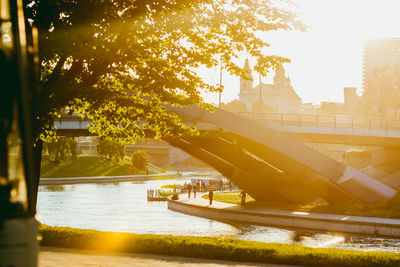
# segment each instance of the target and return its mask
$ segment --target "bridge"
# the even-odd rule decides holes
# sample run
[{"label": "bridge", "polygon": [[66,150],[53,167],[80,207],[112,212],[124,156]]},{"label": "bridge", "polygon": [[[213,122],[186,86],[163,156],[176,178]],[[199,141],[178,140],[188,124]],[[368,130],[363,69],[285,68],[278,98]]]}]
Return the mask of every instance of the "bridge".
[{"label": "bridge", "polygon": [[[272,201],[281,200],[292,202],[304,202],[320,197],[330,203],[338,203],[356,200],[367,202],[375,202],[390,198],[396,194],[395,190],[351,167],[338,162],[302,143],[293,133],[297,130],[298,134],[338,135],[344,133],[344,125],[335,116],[331,124],[324,118],[316,116],[314,120],[306,120],[301,115],[297,121],[280,114],[280,119],[271,119],[269,115],[235,114],[218,109],[213,113],[194,106],[185,108],[173,107],[169,108],[171,112],[175,112],[183,118],[186,123],[196,125],[201,132],[200,136],[192,137],[167,137],[163,139],[207,163],[258,200]],[[346,128],[350,135],[358,136],[362,134],[367,137],[374,138],[393,139],[400,138],[400,132],[389,122],[382,124],[385,128],[374,129],[372,121],[367,124],[368,128],[358,126],[357,121],[353,119],[351,131]],[[71,119],[56,123],[56,127],[62,131],[83,131],[91,123],[87,121],[77,121]]]},{"label": "bridge", "polygon": [[[270,113],[236,113],[236,114],[252,120],[282,132],[295,133],[303,142],[345,144],[350,145],[364,145],[375,146],[400,147],[400,120],[365,118],[352,117],[348,116],[328,115],[300,114]],[[61,135],[89,135],[87,127],[92,121],[72,116],[64,116],[54,123]],[[194,126],[201,131],[208,131],[219,130],[218,126],[192,118],[186,117],[184,121],[186,125]]]}]

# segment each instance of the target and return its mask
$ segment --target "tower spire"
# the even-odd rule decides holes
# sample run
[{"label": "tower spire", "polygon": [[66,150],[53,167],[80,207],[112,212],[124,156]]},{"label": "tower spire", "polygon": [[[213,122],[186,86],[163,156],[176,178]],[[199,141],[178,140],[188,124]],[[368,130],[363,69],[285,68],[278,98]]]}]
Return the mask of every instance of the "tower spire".
[{"label": "tower spire", "polygon": [[247,59],[246,57],[245,62],[243,69],[247,71],[249,73],[246,75],[247,79],[240,77],[240,91],[244,91],[251,90],[253,86],[253,80],[248,57]]},{"label": "tower spire", "polygon": [[246,57],[245,62],[244,69],[247,70],[249,70],[250,72],[249,59],[247,58]]}]

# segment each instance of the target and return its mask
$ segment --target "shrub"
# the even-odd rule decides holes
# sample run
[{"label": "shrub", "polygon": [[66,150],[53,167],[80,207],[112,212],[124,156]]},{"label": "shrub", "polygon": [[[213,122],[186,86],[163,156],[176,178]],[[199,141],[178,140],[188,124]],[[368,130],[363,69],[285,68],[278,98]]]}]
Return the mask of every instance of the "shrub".
[{"label": "shrub", "polygon": [[171,190],[161,190],[159,189],[158,191],[160,196],[165,197],[166,197],[176,194],[176,190],[175,192]]},{"label": "shrub", "polygon": [[147,155],[145,151],[138,150],[133,153],[131,159],[132,161],[132,165],[137,168],[142,170],[146,170],[147,168]]},{"label": "shrub", "polygon": [[125,155],[125,146],[123,145],[108,141],[102,138],[98,139],[97,149],[97,153],[98,157],[106,158],[106,159],[119,161],[123,159]]},{"label": "shrub", "polygon": [[70,248],[133,253],[140,253],[159,254],[173,256],[180,256],[200,258],[225,260],[298,265],[309,266],[400,266],[400,254],[392,252],[358,251],[352,250],[344,250],[332,248],[312,248],[294,244],[265,243],[227,238],[195,237],[164,235],[137,234],[106,232],[60,227],[52,227],[41,225],[40,230],[43,246],[57,246]]},{"label": "shrub", "polygon": [[58,139],[52,142],[45,143],[44,146],[47,151],[49,155],[49,160],[56,163],[60,163],[61,162],[70,160],[75,161],[77,157],[77,150],[76,148],[77,144],[76,140],[73,139],[75,138],[67,137],[59,137]]}]

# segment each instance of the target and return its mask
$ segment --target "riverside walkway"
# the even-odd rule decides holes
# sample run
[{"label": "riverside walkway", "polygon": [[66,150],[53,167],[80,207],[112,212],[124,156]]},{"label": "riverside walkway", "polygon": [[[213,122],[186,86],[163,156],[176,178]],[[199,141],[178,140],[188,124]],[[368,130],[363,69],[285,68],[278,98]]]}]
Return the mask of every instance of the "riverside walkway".
[{"label": "riverside walkway", "polygon": [[341,232],[383,236],[400,237],[400,219],[395,219],[342,215],[313,213],[284,210],[270,209],[264,208],[259,205],[248,204],[243,206],[215,201],[209,206],[209,200],[202,198],[200,194],[194,199],[187,199],[187,194],[181,194],[180,199],[176,201],[168,199],[168,208],[172,210],[196,216],[204,217],[222,221],[230,221],[269,226],[275,226],[329,231],[330,232]]},{"label": "riverside walkway", "polygon": [[40,178],[39,185],[48,185],[67,184],[90,183],[106,183],[113,182],[136,181],[140,181],[158,179],[163,178],[167,178],[170,176],[176,176],[178,175],[183,176],[179,172],[175,171],[168,171],[164,173],[150,174],[137,175],[115,176],[104,176],[82,177],[72,177],[50,178]]},{"label": "riverside walkway", "polygon": [[217,260],[200,259],[194,258],[146,254],[115,253],[111,252],[100,252],[85,250],[63,248],[45,247],[41,247],[39,254],[39,267],[49,267],[94,266],[108,266],[125,267],[132,266],[145,267],[150,266],[171,267],[175,266],[188,267],[202,266],[209,267],[226,267],[230,266],[243,267],[257,266],[280,267],[290,266],[289,265],[263,264],[240,262]]}]

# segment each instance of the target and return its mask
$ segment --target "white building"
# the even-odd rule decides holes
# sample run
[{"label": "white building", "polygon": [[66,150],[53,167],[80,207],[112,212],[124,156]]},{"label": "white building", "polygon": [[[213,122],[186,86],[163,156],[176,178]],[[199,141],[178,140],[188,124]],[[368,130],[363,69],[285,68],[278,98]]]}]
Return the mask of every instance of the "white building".
[{"label": "white building", "polygon": [[[286,77],[285,70],[281,64],[280,68],[276,71],[273,84],[261,84],[261,100],[263,104],[273,108],[276,112],[283,113],[301,113],[302,101],[293,88],[288,77]],[[253,81],[242,78],[240,80],[240,87],[239,100],[247,105],[247,107],[251,112],[253,104],[260,101],[260,86],[253,87]],[[251,72],[248,59],[246,59],[244,68]]]}]

